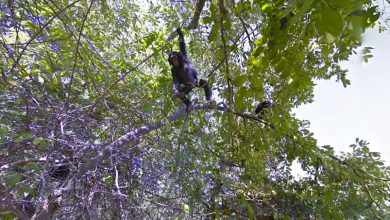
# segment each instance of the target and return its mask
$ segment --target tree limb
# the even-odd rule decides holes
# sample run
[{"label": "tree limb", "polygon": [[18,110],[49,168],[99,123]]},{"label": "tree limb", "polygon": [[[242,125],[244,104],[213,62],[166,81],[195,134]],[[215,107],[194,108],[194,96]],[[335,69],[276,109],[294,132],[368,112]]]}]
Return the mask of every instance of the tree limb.
[{"label": "tree limb", "polygon": [[[345,165],[353,170],[355,174],[356,175],[363,179],[365,179],[364,178],[357,174],[357,170],[358,171],[367,175],[372,178],[385,182],[390,181],[390,179],[386,179],[384,178],[378,177],[367,172],[363,170],[356,167],[344,160],[342,160],[337,157],[333,155],[330,155],[329,157],[337,161],[341,164]],[[323,146],[322,148],[324,148]]]},{"label": "tree limb", "polygon": [[21,207],[16,204],[12,202],[11,203],[13,196],[10,192],[8,192],[5,186],[1,183],[0,184],[0,210],[10,210],[11,212],[19,217],[18,219],[28,219],[28,215]]},{"label": "tree limb", "polygon": [[[86,163],[83,168],[81,166],[80,171],[75,178],[79,178],[90,170],[95,169],[101,165],[105,159],[106,159],[112,154],[110,154],[113,150],[117,150],[121,148],[130,142],[138,139],[151,132],[160,128],[166,124],[170,122],[174,121],[183,116],[187,114],[186,108],[182,108],[172,114],[166,118],[154,123],[148,123],[137,127],[131,130],[127,133],[123,135],[116,140],[110,144],[104,147],[103,149],[98,155],[96,159],[91,161],[91,163]],[[215,109],[219,111],[223,111],[234,114],[241,117],[263,123],[272,127],[272,125],[270,125],[266,122],[253,115],[245,113],[240,113],[234,111],[223,103],[221,105],[217,106],[214,104],[205,103],[203,104],[194,105],[193,110],[202,110]],[[37,219],[40,219],[37,217],[47,217],[53,215],[58,208],[58,198],[54,194],[53,198],[49,199],[45,201],[44,209],[39,212],[36,212]]]},{"label": "tree limb", "polygon": [[62,13],[73,6],[81,0],[77,0],[75,1],[63,8],[57,12],[54,13],[51,18],[46,21],[46,23],[42,25],[38,31],[28,40],[17,58],[15,63],[12,67],[10,71],[11,72],[14,70],[17,65],[19,65],[19,62],[27,49],[27,47],[31,44],[33,40],[35,40],[48,25],[56,18]]},{"label": "tree limb", "polygon": [[10,163],[11,164],[6,164],[0,167],[0,171],[2,171],[15,166],[19,166],[24,165],[30,163],[44,163],[49,161],[53,161],[55,160],[38,159],[22,159],[24,160],[20,160]]},{"label": "tree limb", "polygon": [[44,204],[41,210],[37,210],[33,217],[32,216],[32,220],[46,219],[50,219],[51,216],[60,208],[59,201],[60,196],[58,195],[54,195],[53,197],[49,196],[44,202]]},{"label": "tree limb", "polygon": [[206,0],[198,0],[196,4],[196,6],[195,10],[194,15],[190,23],[187,27],[188,30],[195,29],[196,29],[199,23],[199,21],[200,15],[202,11],[205,4]]},{"label": "tree limb", "polygon": [[[187,114],[187,113],[184,107],[171,115],[166,119],[161,119],[160,121],[153,123],[148,123],[137,127],[131,130],[110,144],[104,147],[104,148],[99,154],[96,163],[94,166],[95,168],[99,166],[110,154],[113,150],[117,150],[121,148],[125,145],[132,141],[136,140],[153,131],[160,128],[164,125],[170,122],[174,121],[183,116]],[[271,127],[273,127],[269,123],[258,118],[258,117],[251,114],[235,112],[231,109],[222,103],[224,106],[219,106],[211,105],[207,103],[202,104],[194,105],[194,110],[200,110],[215,109],[220,111],[224,111],[235,114],[235,115],[262,123]]]}]

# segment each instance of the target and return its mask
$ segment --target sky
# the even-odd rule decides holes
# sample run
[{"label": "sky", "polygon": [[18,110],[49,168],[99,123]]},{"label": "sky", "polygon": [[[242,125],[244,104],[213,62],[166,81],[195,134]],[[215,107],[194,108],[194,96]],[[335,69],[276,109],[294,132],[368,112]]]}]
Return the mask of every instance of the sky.
[{"label": "sky", "polygon": [[333,147],[337,151],[351,152],[349,145],[355,143],[356,137],[368,141],[370,150],[381,153],[381,158],[385,161],[386,165],[390,166],[390,147],[388,143],[390,139],[390,100],[390,32],[378,33],[377,29],[370,29],[364,34],[362,47],[373,47],[372,52],[373,57],[365,64],[362,59],[362,49],[357,50],[358,55],[353,55],[348,62],[343,63],[343,67],[349,70],[347,77],[351,81],[351,85],[345,88],[339,83],[335,82],[335,79],[326,81],[318,81],[314,91],[315,97],[313,103],[301,107],[295,110],[298,118],[310,120],[311,124],[310,128],[318,142],[318,146],[329,145]]}]

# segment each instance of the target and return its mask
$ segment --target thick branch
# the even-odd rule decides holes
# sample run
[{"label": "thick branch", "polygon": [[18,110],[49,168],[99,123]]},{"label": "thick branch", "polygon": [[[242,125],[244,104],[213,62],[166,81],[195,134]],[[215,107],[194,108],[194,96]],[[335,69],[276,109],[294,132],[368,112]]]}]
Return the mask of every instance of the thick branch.
[{"label": "thick branch", "polygon": [[[110,152],[114,149],[116,150],[119,149],[128,143],[132,141],[136,140],[145,135],[159,128],[160,128],[168,122],[171,122],[176,120],[182,116],[186,114],[185,108],[184,108],[177,111],[168,117],[167,119],[163,119],[157,122],[153,123],[148,123],[133,129],[129,132],[125,134],[115,141],[108,145],[104,148],[103,152],[100,153],[98,162],[97,166],[101,164],[104,159],[106,159]],[[195,105],[194,108],[195,110],[200,109],[206,109],[211,108],[206,104],[202,104],[204,105]]]},{"label": "thick branch", "polygon": [[[172,114],[172,115],[168,116],[167,120],[163,119],[155,123],[149,123],[138,127],[132,130],[118,139],[107,146],[105,148],[113,149],[117,149],[128,143],[137,139],[143,136],[148,133],[161,127],[167,123],[167,122],[171,122],[176,120],[186,114],[185,108],[183,108]],[[253,115],[244,113],[235,112],[226,106],[219,106],[215,107],[206,103],[204,104],[199,104],[194,106],[194,110],[199,110],[216,109],[220,111],[226,111],[247,119],[253,120],[264,123],[266,122]]]},{"label": "thick branch", "polygon": [[196,6],[195,10],[194,15],[190,23],[187,27],[188,30],[195,29],[196,29],[199,23],[199,21],[200,15],[203,9],[206,0],[198,0]]},{"label": "thick branch", "polygon": [[[130,142],[136,140],[153,131],[160,128],[167,123],[174,121],[183,116],[187,113],[184,108],[170,115],[167,119],[163,119],[157,122],[153,123],[148,123],[144,125],[135,128],[130,131],[122,136],[118,139],[110,144],[104,147],[103,151],[99,153],[98,159],[96,162],[95,167],[99,166],[103,161],[103,160],[107,158],[114,149],[117,150],[125,145]],[[242,113],[235,112],[228,107],[224,105],[225,106],[220,106],[210,105],[206,103],[204,104],[194,105],[194,110],[199,110],[214,109],[214,108],[220,111],[224,111],[232,113],[238,116],[259,122],[263,123],[272,127],[271,125],[255,116],[250,114]]]},{"label": "thick branch", "polygon": [[[119,138],[117,140],[106,146],[104,148],[99,154],[96,160],[95,160],[79,169],[81,170],[75,178],[79,178],[83,175],[90,170],[95,169],[106,159],[108,158],[112,150],[117,150],[121,148],[128,143],[132,141],[136,140],[153,131],[160,128],[164,125],[170,122],[174,121],[183,116],[187,113],[184,107],[171,115],[167,119],[163,119],[157,122],[153,123],[149,123],[135,128],[130,131]],[[202,104],[194,105],[194,110],[200,110],[215,109],[219,111],[225,111],[247,119],[253,120],[268,125],[268,123],[251,114],[234,112],[234,111],[225,105],[219,106],[211,105],[206,103]],[[59,206],[58,200],[59,196],[54,195],[48,198],[45,202],[43,209],[36,212],[33,219],[38,219],[47,218],[51,216],[58,210]]]}]

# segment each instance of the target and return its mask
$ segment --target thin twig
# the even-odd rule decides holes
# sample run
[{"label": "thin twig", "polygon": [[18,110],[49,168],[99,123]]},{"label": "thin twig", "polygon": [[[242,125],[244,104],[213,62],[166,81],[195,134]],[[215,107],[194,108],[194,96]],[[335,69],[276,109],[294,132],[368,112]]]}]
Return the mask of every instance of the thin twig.
[{"label": "thin twig", "polygon": [[77,0],[72,3],[66,6],[66,7],[55,13],[54,14],[41,28],[30,38],[22,49],[22,50],[15,63],[12,67],[10,71],[11,72],[13,71],[17,64],[18,66],[20,61],[24,53],[27,48],[32,42],[32,41],[36,39],[39,35],[54,19],[60,14],[74,5],[81,0]]}]

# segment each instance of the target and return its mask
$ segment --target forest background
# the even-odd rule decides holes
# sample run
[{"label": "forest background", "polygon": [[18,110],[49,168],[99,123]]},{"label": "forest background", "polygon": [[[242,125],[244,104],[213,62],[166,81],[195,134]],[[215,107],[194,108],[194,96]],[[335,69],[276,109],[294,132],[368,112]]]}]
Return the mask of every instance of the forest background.
[{"label": "forest background", "polygon": [[[45,219],[51,218],[72,219],[218,219],[222,218],[245,219],[390,219],[390,169],[382,161],[379,153],[370,151],[367,141],[357,138],[349,153],[336,153],[331,146],[319,146],[310,129],[310,122],[297,117],[291,110],[313,101],[313,91],[316,81],[335,80],[345,87],[349,85],[348,72],[339,65],[360,48],[365,62],[372,57],[371,47],[362,45],[361,37],[365,30],[377,26],[380,32],[388,31],[384,9],[389,3],[366,0],[315,0],[169,1],[115,1],[53,0],[17,1],[0,2],[0,70],[0,218]],[[202,78],[206,78],[212,86],[216,105],[208,106],[200,89],[192,91],[192,100],[198,100],[193,111],[187,114],[182,103],[172,94],[172,80],[166,52],[178,49],[175,29],[182,26],[187,43],[189,58]],[[253,113],[257,105],[266,100],[273,101],[260,118]],[[292,163],[298,163],[304,174],[302,178],[293,178]]]}]

